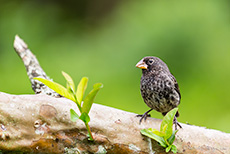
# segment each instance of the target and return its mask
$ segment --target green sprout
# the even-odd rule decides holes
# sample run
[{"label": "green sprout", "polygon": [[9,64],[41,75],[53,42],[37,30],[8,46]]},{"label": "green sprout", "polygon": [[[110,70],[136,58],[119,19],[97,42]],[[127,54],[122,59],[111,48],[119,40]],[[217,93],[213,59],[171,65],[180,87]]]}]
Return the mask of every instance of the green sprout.
[{"label": "green sprout", "polygon": [[62,73],[65,78],[67,82],[67,84],[66,88],[63,86],[55,82],[42,78],[33,78],[41,82],[56,92],[64,97],[73,101],[76,103],[80,112],[80,116],[72,109],[70,109],[70,113],[71,121],[76,122],[76,120],[80,119],[81,120],[84,122],[86,127],[89,134],[89,140],[92,140],[93,142],[93,138],[89,125],[90,118],[88,114],[91,108],[96,95],[98,92],[103,86],[103,84],[102,83],[98,83],[94,84],[93,88],[85,98],[83,99],[84,94],[87,87],[88,79],[87,77],[83,77],[79,83],[77,87],[77,89],[75,92],[75,85],[72,79],[67,73],[63,72]]},{"label": "green sprout", "polygon": [[178,108],[174,108],[165,115],[163,119],[160,127],[160,131],[156,130],[158,129],[151,128],[147,129],[143,129],[141,130],[141,134],[142,134],[157,141],[161,146],[165,148],[166,152],[169,152],[170,150],[174,153],[178,152],[177,151],[177,149],[175,145],[173,145],[173,143],[175,139],[175,135],[178,131],[179,130],[174,130],[173,132],[173,120],[177,111],[178,111]]}]

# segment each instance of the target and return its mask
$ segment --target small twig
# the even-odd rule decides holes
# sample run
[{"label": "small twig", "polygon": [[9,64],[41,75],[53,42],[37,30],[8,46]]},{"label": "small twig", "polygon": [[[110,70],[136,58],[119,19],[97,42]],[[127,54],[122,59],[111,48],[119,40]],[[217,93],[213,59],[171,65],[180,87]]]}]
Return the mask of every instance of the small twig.
[{"label": "small twig", "polygon": [[37,94],[41,93],[44,94],[50,95],[55,97],[60,96],[60,95],[55,92],[51,89],[49,88],[45,85],[38,81],[33,79],[35,77],[39,77],[51,80],[46,74],[41,67],[38,61],[34,55],[32,53],[25,42],[17,35],[15,37],[14,44],[14,48],[16,52],[22,60],[26,68],[28,77],[29,77],[32,87],[33,91]]}]

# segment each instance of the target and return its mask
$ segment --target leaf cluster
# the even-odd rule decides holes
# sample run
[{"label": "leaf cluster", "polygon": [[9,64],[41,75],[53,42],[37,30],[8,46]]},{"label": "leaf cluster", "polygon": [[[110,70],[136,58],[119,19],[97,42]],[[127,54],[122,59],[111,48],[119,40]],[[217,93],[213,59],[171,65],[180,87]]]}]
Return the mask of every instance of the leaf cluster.
[{"label": "leaf cluster", "polygon": [[41,82],[56,92],[64,97],[73,101],[76,103],[80,112],[80,115],[79,115],[72,109],[70,109],[70,116],[72,121],[74,122],[79,119],[83,121],[84,122],[89,134],[90,140],[93,140],[93,137],[90,128],[88,124],[90,120],[90,118],[88,114],[91,108],[96,95],[97,95],[98,91],[103,87],[103,84],[102,83],[98,83],[94,84],[93,88],[86,96],[83,101],[84,94],[87,87],[88,82],[88,78],[87,77],[83,77],[80,81],[77,87],[77,89],[75,89],[75,85],[73,80],[67,73],[63,72],[62,73],[63,75],[67,82],[67,83],[66,87],[63,86],[55,82],[42,78],[33,78]]},{"label": "leaf cluster", "polygon": [[157,131],[159,130],[153,128],[143,129],[141,131],[142,134],[155,140],[163,147],[166,149],[166,152],[169,152],[170,150],[175,153],[177,152],[177,149],[175,145],[173,145],[174,139],[175,141],[175,136],[178,131],[179,130],[174,130],[173,132],[173,120],[177,111],[178,111],[178,108],[174,108],[165,115],[163,119],[160,127],[160,131]]}]

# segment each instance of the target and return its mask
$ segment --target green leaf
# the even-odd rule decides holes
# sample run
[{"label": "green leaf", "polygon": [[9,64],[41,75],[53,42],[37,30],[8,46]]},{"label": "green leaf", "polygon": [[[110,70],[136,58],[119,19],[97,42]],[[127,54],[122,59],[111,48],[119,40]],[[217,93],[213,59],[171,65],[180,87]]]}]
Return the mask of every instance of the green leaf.
[{"label": "green leaf", "polygon": [[75,121],[79,119],[79,115],[72,109],[70,109],[70,113],[71,121],[75,122],[77,122]]},{"label": "green leaf", "polygon": [[139,132],[142,132],[140,133],[146,136],[155,140],[160,143],[161,146],[166,147],[167,147],[167,145],[165,141],[164,142],[164,138],[155,134],[151,131],[148,129],[143,129]]},{"label": "green leaf", "polygon": [[87,87],[88,79],[87,77],[83,77],[79,83],[77,87],[76,95],[78,104],[80,105],[82,101],[84,94],[85,91]]},{"label": "green leaf", "polygon": [[171,144],[170,146],[169,146],[165,149],[167,153],[168,152],[169,152],[172,146]]},{"label": "green leaf", "polygon": [[165,136],[165,133],[161,132],[156,129],[152,128],[147,129],[153,132],[153,133],[157,135],[162,137]]},{"label": "green leaf", "polygon": [[165,124],[162,131],[165,135],[165,132],[168,126],[168,124]]},{"label": "green leaf", "polygon": [[80,118],[83,122],[88,123],[90,120],[90,118],[88,114],[84,112],[83,112],[80,117],[79,120]]},{"label": "green leaf", "polygon": [[99,89],[103,88],[103,84],[101,83],[97,83],[93,85],[93,89]]},{"label": "green leaf", "polygon": [[174,145],[172,145],[171,150],[173,153],[177,153],[177,147]]},{"label": "green leaf", "polygon": [[73,94],[69,93],[67,89],[61,85],[55,82],[42,78],[37,78],[38,77],[34,78],[34,79],[39,81],[46,85],[47,86],[51,89],[58,93],[59,94],[67,98],[68,99],[69,99],[75,102],[75,98],[74,98]]},{"label": "green leaf", "polygon": [[167,140],[170,145],[172,145],[175,139],[175,135],[178,131],[179,130],[175,130],[175,132],[174,130],[170,138],[167,139],[169,140]]},{"label": "green leaf", "polygon": [[166,114],[163,119],[161,125],[160,129],[161,133],[163,131],[166,124],[167,124],[167,126],[165,130],[165,134],[166,134],[165,138],[167,139],[172,135],[173,127],[172,129],[173,124],[173,120],[177,111],[178,111],[178,108],[175,108],[173,109]]},{"label": "green leaf", "polygon": [[91,107],[96,95],[98,92],[103,86],[104,85],[100,83],[96,83],[93,87],[93,88],[89,94],[85,97],[82,108],[82,112],[84,112],[88,114],[90,110]]},{"label": "green leaf", "polygon": [[73,90],[71,91],[75,91],[75,85],[73,80],[68,74],[63,71],[62,72],[62,73],[65,78],[67,82],[67,86],[68,84],[67,88],[68,86]]}]

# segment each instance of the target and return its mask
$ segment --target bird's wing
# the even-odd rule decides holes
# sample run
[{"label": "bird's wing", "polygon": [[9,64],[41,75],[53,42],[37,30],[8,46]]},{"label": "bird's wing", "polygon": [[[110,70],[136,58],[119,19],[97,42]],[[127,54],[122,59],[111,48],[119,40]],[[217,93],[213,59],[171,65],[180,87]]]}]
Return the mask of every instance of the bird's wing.
[{"label": "bird's wing", "polygon": [[175,88],[174,88],[177,92],[179,95],[179,96],[181,100],[181,96],[178,83],[177,82],[175,77],[171,74],[170,76],[174,84]]}]

